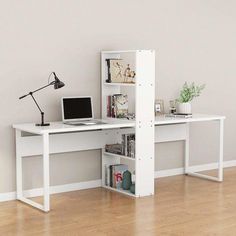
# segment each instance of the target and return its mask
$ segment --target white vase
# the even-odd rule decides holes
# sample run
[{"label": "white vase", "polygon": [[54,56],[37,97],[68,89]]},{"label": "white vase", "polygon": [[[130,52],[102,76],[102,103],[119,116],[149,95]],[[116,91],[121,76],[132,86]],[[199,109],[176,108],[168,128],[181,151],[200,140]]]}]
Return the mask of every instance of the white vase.
[{"label": "white vase", "polygon": [[187,103],[180,103],[179,102],[177,111],[178,113],[187,114],[191,114],[192,113],[191,104],[190,102],[185,102]]}]

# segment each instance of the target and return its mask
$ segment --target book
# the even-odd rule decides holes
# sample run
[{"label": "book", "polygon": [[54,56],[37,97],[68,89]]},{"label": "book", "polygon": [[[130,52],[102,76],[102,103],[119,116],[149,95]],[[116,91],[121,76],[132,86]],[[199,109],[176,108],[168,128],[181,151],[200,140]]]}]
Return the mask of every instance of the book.
[{"label": "book", "polygon": [[191,118],[192,116],[192,114],[177,113],[172,113],[174,114],[165,114],[165,117],[182,118]]},{"label": "book", "polygon": [[135,134],[123,134],[122,137],[122,143],[123,149],[122,147],[123,152],[123,155],[126,156],[130,157],[135,158]]},{"label": "book", "polygon": [[116,114],[116,118],[125,118],[127,116],[128,112],[128,97],[127,95],[119,94],[120,95],[115,95],[115,102],[114,102]]},{"label": "book", "polygon": [[106,186],[110,186],[110,169],[109,171],[110,166],[109,165],[105,165],[105,184]]},{"label": "book", "polygon": [[113,172],[114,177],[115,187],[119,189],[122,188],[123,173],[127,170],[128,170],[128,166],[125,164],[121,164],[119,165],[115,165],[114,168],[114,174]]},{"label": "book", "polygon": [[112,59],[106,59],[108,71],[108,76],[107,74],[108,77],[106,81],[107,83],[111,83],[111,79],[110,66],[110,60]]},{"label": "book", "polygon": [[109,186],[114,188],[118,188],[118,189],[122,188],[123,173],[127,170],[128,170],[128,166],[125,164],[113,164],[115,165],[110,165],[107,169],[107,166],[104,167],[108,170],[108,171],[110,175],[105,175],[106,177],[105,183]]},{"label": "book", "polygon": [[107,117],[118,118],[126,118],[128,114],[128,95],[120,94],[115,94],[107,97]]}]

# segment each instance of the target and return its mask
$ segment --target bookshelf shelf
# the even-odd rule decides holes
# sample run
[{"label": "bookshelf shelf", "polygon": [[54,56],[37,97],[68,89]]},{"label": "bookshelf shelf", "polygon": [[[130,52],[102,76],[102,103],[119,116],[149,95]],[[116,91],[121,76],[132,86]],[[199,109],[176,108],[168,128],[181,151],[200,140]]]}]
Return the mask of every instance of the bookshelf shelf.
[{"label": "bookshelf shelf", "polygon": [[125,87],[126,86],[131,87],[135,87],[135,83],[109,83],[105,82],[104,85],[111,86],[124,86]]},{"label": "bookshelf shelf", "polygon": [[104,154],[109,156],[118,157],[129,160],[134,161],[135,161],[135,158],[132,158],[128,156],[121,155],[108,152],[104,152]]},{"label": "bookshelf shelf", "polygon": [[105,188],[109,190],[124,194],[132,197],[136,197],[136,195],[132,193],[128,190],[118,189],[108,186],[104,185],[106,186],[102,186]]}]

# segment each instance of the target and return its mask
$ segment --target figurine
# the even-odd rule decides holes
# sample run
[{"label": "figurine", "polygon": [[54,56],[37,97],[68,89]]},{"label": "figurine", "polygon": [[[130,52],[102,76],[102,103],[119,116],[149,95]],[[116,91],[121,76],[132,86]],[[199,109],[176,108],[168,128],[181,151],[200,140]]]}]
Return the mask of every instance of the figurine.
[{"label": "figurine", "polygon": [[124,72],[124,78],[125,78],[124,82],[127,83],[134,83],[133,79],[135,76],[135,71],[132,71],[130,67],[130,64],[127,64],[127,67]]}]

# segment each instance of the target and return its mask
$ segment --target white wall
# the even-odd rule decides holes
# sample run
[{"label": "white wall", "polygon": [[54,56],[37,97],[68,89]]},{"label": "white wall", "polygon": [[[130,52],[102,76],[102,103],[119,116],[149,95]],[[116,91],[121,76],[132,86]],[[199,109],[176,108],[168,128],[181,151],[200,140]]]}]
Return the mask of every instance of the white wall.
[{"label": "white wall", "polygon": [[[94,96],[96,117],[100,117],[100,59],[99,54],[101,50],[124,49],[156,49],[156,82],[157,97],[168,100],[176,97],[178,92],[184,81],[195,81],[199,83],[206,83],[207,86],[202,96],[193,103],[194,112],[200,112],[222,114],[227,116],[225,135],[225,160],[236,159],[236,152],[234,148],[234,137],[236,129],[235,118],[235,102],[236,72],[235,68],[236,54],[236,17],[235,12],[236,2],[231,0],[226,1],[218,0],[148,0],[122,0],[118,1],[106,0],[93,1],[89,0],[43,0],[39,1],[21,0],[0,0],[0,109],[0,192],[15,191],[15,166],[14,135],[11,125],[14,123],[39,121],[39,113],[30,98],[19,101],[18,96],[45,84],[50,71],[56,71],[58,75],[66,84],[65,88],[55,91],[51,87],[37,94],[38,100],[45,111],[47,120],[61,120],[59,98],[68,95],[90,95]],[[50,182],[54,185],[96,179],[100,177],[100,150],[89,152],[55,155],[51,160],[52,176]],[[217,151],[216,132],[212,126],[204,125],[202,130],[199,125],[191,129],[193,164],[214,162]],[[156,168],[161,169],[179,167],[183,164],[183,143],[169,143],[156,146]],[[39,187],[42,181],[40,162],[39,158],[29,158],[24,161],[26,172],[24,178],[26,188]]]}]

